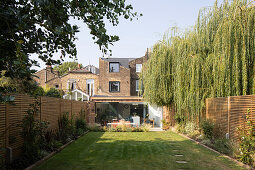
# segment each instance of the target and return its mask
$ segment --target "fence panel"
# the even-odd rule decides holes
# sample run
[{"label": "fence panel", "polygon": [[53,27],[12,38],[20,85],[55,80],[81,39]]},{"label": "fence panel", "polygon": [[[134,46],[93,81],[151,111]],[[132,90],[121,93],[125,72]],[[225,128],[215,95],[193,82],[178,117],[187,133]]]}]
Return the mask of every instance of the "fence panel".
[{"label": "fence panel", "polygon": [[[210,119],[217,124],[218,128],[222,130],[220,131],[225,134],[226,133],[228,133],[228,98],[217,98],[217,100],[214,99],[216,98],[210,98],[206,100],[206,118],[209,119]],[[211,114],[212,113],[214,114]]]},{"label": "fence panel", "polygon": [[[23,140],[22,137],[22,126],[21,128],[22,121],[25,115],[27,115],[27,111],[30,107],[30,103],[31,104],[35,103],[36,99],[35,98],[24,95],[15,95],[15,99],[14,104],[6,104],[6,111],[7,115],[8,123],[5,127],[9,129],[9,133],[6,139],[7,141],[7,146],[11,147],[13,150],[13,156],[14,158],[18,156],[21,153],[22,149]],[[38,119],[39,114],[36,118]]]},{"label": "fence panel", "polygon": [[206,99],[206,118],[209,119],[213,120],[214,123],[220,127],[224,134],[229,133],[229,137],[237,142],[239,134],[238,129],[239,128],[245,128],[245,116],[247,112],[248,109],[250,109],[250,114],[251,118],[255,121],[255,95],[248,95],[244,96],[232,96],[224,98],[214,98]]},{"label": "fence panel", "polygon": [[[87,102],[75,101],[49,97],[40,97],[36,98],[25,95],[15,95],[15,99],[14,104],[0,104],[0,131],[1,139],[0,143],[3,148],[9,147],[12,148],[13,159],[17,158],[21,153],[22,149],[23,141],[21,134],[22,130],[21,124],[23,119],[26,114],[27,116],[27,110],[31,107],[29,106],[37,101],[41,103],[38,107],[39,113],[34,117],[38,120],[46,121],[50,122],[48,130],[54,130],[58,128],[58,119],[60,115],[66,112],[73,113],[74,115],[78,115],[82,108],[85,110],[86,116],[88,119],[91,105],[94,103],[88,104]],[[3,156],[3,150],[0,150],[0,156]]]},{"label": "fence panel", "polygon": [[[6,128],[6,119],[5,104],[0,104],[0,148],[4,147],[3,148],[6,146],[6,132],[5,134]],[[4,150],[0,149],[0,157],[4,157],[5,156],[4,154]]]},{"label": "fence panel", "polygon": [[41,120],[49,122],[49,124],[48,128],[52,130],[56,130],[58,127],[58,119],[60,115],[60,99],[51,97],[41,97]]}]

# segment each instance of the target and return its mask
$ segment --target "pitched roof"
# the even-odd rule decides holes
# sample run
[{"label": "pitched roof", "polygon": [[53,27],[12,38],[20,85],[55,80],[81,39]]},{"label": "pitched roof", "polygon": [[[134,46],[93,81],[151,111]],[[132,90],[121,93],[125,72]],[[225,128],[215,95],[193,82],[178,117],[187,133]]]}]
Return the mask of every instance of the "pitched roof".
[{"label": "pitched roof", "polygon": [[120,65],[124,67],[129,68],[129,62],[137,58],[101,58],[102,60],[110,62],[116,62],[120,63]]},{"label": "pitched roof", "polygon": [[69,71],[71,73],[91,73],[91,71],[89,71],[85,68],[80,68],[82,69],[78,69]]}]

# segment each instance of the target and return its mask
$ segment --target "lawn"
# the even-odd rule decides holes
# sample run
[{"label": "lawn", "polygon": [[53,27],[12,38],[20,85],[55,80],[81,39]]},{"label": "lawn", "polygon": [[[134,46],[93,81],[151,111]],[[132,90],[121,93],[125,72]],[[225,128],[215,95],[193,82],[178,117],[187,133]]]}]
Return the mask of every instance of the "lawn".
[{"label": "lawn", "polygon": [[[196,144],[173,132],[96,132],[91,132],[76,141],[66,148],[45,162],[40,166],[36,168],[42,170],[49,169],[60,170],[75,169],[133,169],[197,169],[242,169],[233,162],[201,146]],[[187,163],[178,163],[175,161],[184,161]]]}]

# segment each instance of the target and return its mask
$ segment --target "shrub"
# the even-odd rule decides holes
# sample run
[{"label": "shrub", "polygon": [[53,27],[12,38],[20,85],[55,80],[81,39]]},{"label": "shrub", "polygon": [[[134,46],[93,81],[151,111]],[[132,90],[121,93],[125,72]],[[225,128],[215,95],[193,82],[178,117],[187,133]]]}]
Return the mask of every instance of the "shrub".
[{"label": "shrub", "polygon": [[185,133],[190,134],[194,132],[197,128],[196,124],[193,122],[190,122],[186,123],[186,124],[184,128]]},{"label": "shrub", "polygon": [[150,124],[144,124],[140,127],[143,132],[148,132],[150,130],[151,126]]},{"label": "shrub", "polygon": [[47,130],[48,123],[43,121],[38,121],[35,119],[35,115],[38,114],[38,109],[39,103],[37,102],[34,104],[30,105],[30,109],[28,109],[27,114],[23,119],[22,122],[22,136],[24,140],[23,149],[23,153],[28,156],[31,160],[32,162],[35,161],[40,158],[40,150],[43,144],[44,139],[44,135],[46,132],[46,128]]},{"label": "shrub", "polygon": [[46,93],[45,96],[51,97],[62,98],[62,95],[60,91],[54,88],[50,88]]},{"label": "shrub", "polygon": [[185,131],[184,127],[185,128],[186,127],[182,124],[180,124],[176,123],[173,129],[174,131],[180,133],[184,133]]},{"label": "shrub", "polygon": [[58,131],[59,139],[63,142],[61,143],[66,143],[69,139],[67,138],[72,138],[75,133],[75,127],[73,121],[73,116],[72,114],[70,119],[69,117],[69,113],[67,112],[65,113],[61,116],[59,117],[58,121],[59,133]]},{"label": "shrub", "polygon": [[201,123],[201,127],[202,131],[206,138],[207,138],[212,141],[213,141],[213,134],[214,124],[209,120],[205,120]]},{"label": "shrub", "polygon": [[119,132],[126,132],[128,128],[126,124],[123,122],[122,122],[116,127],[118,133]]},{"label": "shrub", "polygon": [[248,109],[247,113],[245,115],[245,120],[244,127],[242,128],[238,128],[240,135],[239,139],[240,143],[239,147],[240,153],[239,157],[242,162],[252,165],[254,168],[255,166],[255,123],[251,118],[249,114],[250,114],[250,110]]},{"label": "shrub", "polygon": [[78,118],[77,118],[75,122],[76,129],[82,129],[84,132],[87,128],[85,120]]},{"label": "shrub", "polygon": [[44,96],[45,95],[45,91],[44,90],[41,86],[38,86],[35,90],[32,95],[35,96]]},{"label": "shrub", "polygon": [[232,147],[231,149],[230,141],[227,139],[216,139],[214,142],[213,148],[218,151],[225,154],[229,154],[228,155],[232,153]]},{"label": "shrub", "polygon": [[97,125],[90,125],[88,128],[89,131],[98,132],[104,132],[105,130],[105,129]]},{"label": "shrub", "polygon": [[170,128],[170,123],[169,122],[165,122],[167,121],[163,119],[162,122],[164,131],[165,130],[166,130]]}]

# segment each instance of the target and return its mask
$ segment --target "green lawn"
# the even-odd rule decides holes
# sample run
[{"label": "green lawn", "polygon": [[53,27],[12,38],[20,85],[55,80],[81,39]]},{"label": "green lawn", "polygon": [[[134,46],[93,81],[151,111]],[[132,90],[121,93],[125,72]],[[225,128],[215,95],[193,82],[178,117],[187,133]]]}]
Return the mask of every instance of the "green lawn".
[{"label": "green lawn", "polygon": [[[59,169],[63,170],[72,169],[114,169],[139,169],[207,169],[218,169],[216,170],[225,169],[242,169],[233,162],[186,139],[173,132],[97,132],[91,132],[76,141],[72,144],[45,162],[39,167],[35,168],[40,170],[51,169],[55,170]],[[176,163],[176,161],[185,161],[188,162],[184,164]]]}]

